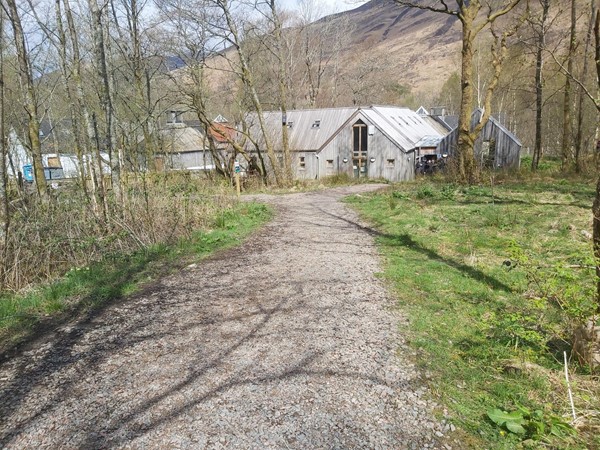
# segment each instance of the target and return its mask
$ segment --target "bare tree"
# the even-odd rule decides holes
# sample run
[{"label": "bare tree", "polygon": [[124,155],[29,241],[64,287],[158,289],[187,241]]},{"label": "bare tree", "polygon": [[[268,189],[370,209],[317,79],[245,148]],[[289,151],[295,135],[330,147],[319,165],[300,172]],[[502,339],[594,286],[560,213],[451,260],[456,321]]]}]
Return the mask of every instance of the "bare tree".
[{"label": "bare tree", "polygon": [[[577,114],[577,128],[574,139],[575,161],[575,169],[578,174],[582,171],[582,161],[581,161],[583,142],[584,105],[585,95],[580,85],[578,85]],[[585,83],[589,67],[589,52],[592,41],[594,22],[597,8],[595,4],[595,0],[591,0],[590,5],[590,13],[586,37],[583,54],[583,65],[580,77],[583,84]]]},{"label": "bare tree", "polygon": [[27,115],[28,140],[33,164],[34,174],[34,180],[37,190],[38,195],[44,198],[47,194],[47,186],[42,159],[42,155],[40,137],[40,124],[36,91],[34,84],[32,71],[22,26],[21,20],[15,0],[2,0],[2,7],[9,19],[11,24],[17,56],[19,64],[19,76],[24,98],[24,105]]},{"label": "bare tree", "polygon": [[[571,78],[566,75],[565,80],[564,94],[563,113],[562,140],[561,147],[561,165],[563,170],[567,169],[571,158],[572,126],[572,117],[571,113],[572,107],[571,93],[572,94]],[[567,69],[568,73],[573,73],[575,54],[575,49],[577,44],[576,35],[576,0],[571,0],[570,17],[571,17],[569,46],[567,56]]]},{"label": "bare tree", "polygon": [[[456,0],[456,6],[450,6],[446,0],[434,0],[422,2],[417,2],[413,0],[395,0],[398,4],[409,7],[422,9],[455,16],[462,24],[461,77],[461,106],[459,116],[457,147],[455,156],[458,180],[465,182],[472,182],[476,180],[476,168],[473,150],[475,141],[489,118],[491,102],[497,79],[491,81],[487,87],[483,103],[486,107],[481,122],[471,129],[471,114],[473,106],[474,97],[473,74],[475,46],[478,35],[487,27],[493,28],[494,23],[500,18],[508,14],[519,4],[521,0],[505,0],[497,2],[487,2],[480,0]],[[492,61],[494,77],[500,73],[503,61],[503,52],[506,48],[506,39],[510,33],[500,33],[496,32],[494,36],[494,44]]]},{"label": "bare tree", "polygon": [[275,0],[267,0],[268,13],[267,18],[272,30],[272,44],[271,51],[277,62],[277,78],[279,102],[282,118],[281,125],[283,164],[283,175],[284,183],[290,183],[293,177],[291,156],[289,144],[289,140],[287,120],[287,110],[288,92],[287,88],[288,78],[288,69],[286,65],[287,60],[286,55],[290,51],[287,51],[283,34],[283,26],[279,11]]},{"label": "bare tree", "polygon": [[7,144],[5,124],[5,94],[4,71],[4,12],[0,8],[0,232],[2,232],[2,251],[0,255],[0,287],[4,287],[7,245],[10,222],[9,205],[7,187]]},{"label": "bare tree", "polygon": [[[597,313],[600,313],[600,174],[596,186],[595,198],[592,209],[593,217],[593,247],[596,264],[597,290]],[[595,60],[597,79],[597,92],[600,93],[600,9],[596,7],[594,26],[595,54]],[[599,113],[600,113],[600,96],[595,98],[590,95]],[[596,168],[600,173],[600,166]]]},{"label": "bare tree", "polygon": [[[118,35],[118,39],[113,39],[120,55],[120,73],[133,87],[133,95],[129,95],[129,89],[123,89],[121,102],[128,112],[129,120],[135,122],[135,129],[137,133],[139,128],[143,136],[146,153],[145,158],[147,168],[154,169],[154,158],[156,151],[155,132],[156,112],[161,99],[153,99],[153,86],[154,76],[157,72],[160,64],[150,66],[149,59],[144,50],[144,32],[142,20],[142,16],[149,0],[111,0],[111,9],[114,27]],[[116,7],[117,2],[120,10]],[[113,93],[111,88],[111,99]]]},{"label": "bare tree", "polygon": [[233,65],[238,65],[240,69],[234,69],[238,75],[248,94],[252,106],[255,110],[261,135],[263,136],[264,144],[271,168],[277,185],[283,185],[287,184],[285,174],[275,152],[275,149],[270,134],[269,129],[264,119],[264,109],[257,90],[256,85],[255,77],[250,67],[248,56],[245,51],[243,37],[237,22],[231,8],[232,3],[228,0],[214,0],[215,6],[219,9],[223,16],[225,24],[224,32],[222,36],[233,48],[237,57],[237,61],[229,61]]},{"label": "bare tree", "polygon": [[550,6],[550,0],[539,0],[541,8],[541,15],[537,20],[531,19],[529,22],[534,29],[536,44],[536,61],[535,80],[536,102],[535,137],[533,156],[532,159],[531,168],[533,171],[537,170],[542,154],[542,137],[543,115],[543,100],[544,88],[543,79],[544,57],[546,42],[547,23]]},{"label": "bare tree", "polygon": [[339,58],[342,49],[346,47],[352,34],[353,23],[345,16],[336,18],[336,21],[328,20],[327,18],[317,21],[322,12],[320,5],[316,0],[299,0],[299,17],[298,24],[295,28],[299,38],[299,48],[295,51],[301,56],[303,65],[302,78],[299,84],[306,87],[306,96],[309,107],[315,107],[319,101],[326,75],[332,68],[333,63]]}]

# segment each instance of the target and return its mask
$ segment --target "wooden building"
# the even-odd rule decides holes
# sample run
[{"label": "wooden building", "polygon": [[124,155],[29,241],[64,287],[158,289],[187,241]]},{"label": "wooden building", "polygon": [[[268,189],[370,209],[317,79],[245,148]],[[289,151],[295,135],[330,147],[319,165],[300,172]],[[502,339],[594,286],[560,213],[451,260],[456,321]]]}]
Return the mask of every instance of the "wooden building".
[{"label": "wooden building", "polygon": [[158,131],[158,140],[159,150],[155,155],[155,164],[157,170],[214,170],[214,165],[210,150],[205,135],[197,129],[182,123],[174,123]]},{"label": "wooden building", "polygon": [[[518,168],[520,164],[520,153],[522,145],[518,138],[507,129],[494,117],[490,117],[477,140],[475,142],[474,150],[476,159],[482,167],[497,168]],[[454,130],[442,139],[437,148],[437,153],[452,156],[456,149],[458,134],[458,128],[454,128]],[[481,119],[483,112],[481,109],[476,109],[471,116],[471,128],[472,130]]]},{"label": "wooden building", "polygon": [[[391,181],[405,181],[413,179],[415,175],[415,159],[418,149],[418,145],[426,136],[434,149],[443,135],[418,114],[407,108],[387,106],[315,109],[288,111],[285,117],[278,111],[265,112],[263,116],[275,151],[280,155],[282,151],[282,126],[287,127],[293,169],[297,179],[315,179],[340,174],[346,174],[353,177],[381,178]],[[248,121],[250,125],[249,133],[264,152],[265,144],[256,116],[250,115]],[[249,144],[247,150],[252,153],[253,149]]]}]

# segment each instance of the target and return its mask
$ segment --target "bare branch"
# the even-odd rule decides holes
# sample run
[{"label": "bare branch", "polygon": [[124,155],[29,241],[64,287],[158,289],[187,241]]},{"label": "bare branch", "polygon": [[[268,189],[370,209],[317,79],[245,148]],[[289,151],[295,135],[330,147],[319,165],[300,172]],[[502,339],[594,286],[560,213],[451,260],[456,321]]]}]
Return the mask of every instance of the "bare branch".
[{"label": "bare branch", "polygon": [[450,9],[448,5],[445,0],[439,0],[441,7],[437,7],[433,6],[425,5],[408,0],[395,0],[396,3],[402,6],[406,6],[408,7],[415,8],[432,11],[434,12],[457,16],[459,15],[459,11]]},{"label": "bare branch", "polygon": [[[580,79],[576,77],[565,67],[563,63],[559,61],[554,52],[549,52],[552,57],[554,61],[559,67],[560,71],[579,86],[587,97],[593,102],[595,106],[600,113],[600,98],[596,98],[592,93],[583,83]],[[597,70],[600,77],[600,64],[599,60],[600,54],[600,49],[598,45],[596,45],[596,62]],[[600,13],[597,15],[596,24],[595,26],[598,30]],[[598,33],[599,32],[595,31],[597,38],[596,42],[598,42]]]}]

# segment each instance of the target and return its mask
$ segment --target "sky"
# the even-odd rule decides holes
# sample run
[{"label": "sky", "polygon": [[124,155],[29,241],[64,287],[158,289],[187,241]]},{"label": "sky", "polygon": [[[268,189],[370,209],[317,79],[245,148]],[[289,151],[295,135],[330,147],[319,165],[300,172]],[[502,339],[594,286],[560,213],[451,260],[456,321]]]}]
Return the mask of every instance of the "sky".
[{"label": "sky", "polygon": [[[322,17],[323,16],[356,8],[362,4],[366,3],[366,0],[314,0],[315,4],[321,12]],[[298,0],[281,0],[281,4],[286,8],[291,9],[297,9]]]}]

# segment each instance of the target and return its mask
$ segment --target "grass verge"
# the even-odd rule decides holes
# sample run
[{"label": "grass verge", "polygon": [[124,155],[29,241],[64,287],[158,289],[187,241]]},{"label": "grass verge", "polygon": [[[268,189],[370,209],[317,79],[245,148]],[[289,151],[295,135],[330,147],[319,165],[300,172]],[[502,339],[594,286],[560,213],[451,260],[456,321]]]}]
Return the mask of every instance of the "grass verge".
[{"label": "grass verge", "polygon": [[[464,187],[429,180],[395,186],[386,193],[356,196],[348,199],[374,227],[385,262],[384,276],[397,294],[400,309],[408,316],[409,324],[402,331],[416,352],[419,365],[428,378],[431,389],[460,431],[455,448],[600,448],[600,394],[597,381],[572,359],[571,365],[578,418],[576,435],[568,427],[570,409],[562,369],[563,351],[570,351],[570,336],[576,323],[593,309],[594,278],[591,240],[589,236],[591,207],[594,191],[591,183],[569,180],[543,180],[524,182],[503,181],[494,185]],[[509,412],[524,425],[521,429],[508,423],[497,425],[487,413],[495,410]]]},{"label": "grass verge", "polygon": [[99,307],[134,292],[146,283],[175,269],[203,258],[215,252],[238,244],[251,233],[271,217],[272,211],[264,205],[256,203],[237,203],[232,208],[221,211],[215,218],[213,228],[195,232],[191,239],[181,240],[172,245],[155,245],[128,255],[117,254],[107,255],[100,261],[85,267],[72,268],[64,277],[50,284],[33,289],[26,293],[9,295],[5,294],[0,300],[0,351],[7,349],[12,345],[27,338],[31,338],[34,333],[45,325],[52,325],[53,321],[73,318],[90,309]]}]

